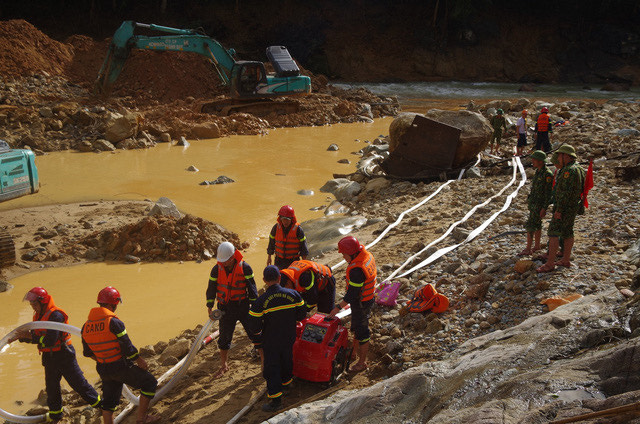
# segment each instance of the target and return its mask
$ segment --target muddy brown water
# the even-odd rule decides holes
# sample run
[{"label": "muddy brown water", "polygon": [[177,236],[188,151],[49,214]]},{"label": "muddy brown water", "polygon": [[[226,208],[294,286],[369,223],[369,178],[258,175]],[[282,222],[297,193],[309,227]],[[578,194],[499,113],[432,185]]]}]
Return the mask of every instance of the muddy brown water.
[{"label": "muddy brown water", "polygon": [[[369,124],[343,124],[330,126],[271,130],[267,136],[235,136],[212,140],[192,141],[188,148],[162,144],[153,149],[100,154],[61,152],[41,156],[36,159],[42,185],[39,193],[0,204],[0,222],[3,210],[59,203],[89,202],[93,200],[156,200],[163,195],[172,199],[180,210],[217,222],[252,244],[244,255],[254,270],[258,283],[265,263],[268,235],[280,205],[292,204],[300,221],[321,217],[322,211],[310,211],[314,207],[328,205],[334,197],[318,190],[335,173],[351,173],[359,157],[352,154],[367,145],[364,141],[388,134],[391,117]],[[64,268],[39,270],[11,280],[15,288],[0,295],[0,338],[18,325],[31,321],[32,313],[29,304],[21,301],[25,292],[35,285],[45,286],[70,317],[70,324],[80,327],[93,306],[98,291],[108,284],[119,288],[124,300],[117,313],[126,324],[133,343],[139,347],[177,336],[181,331],[207,321],[203,298],[213,260],[200,263],[120,264],[97,263]],[[30,408],[39,391],[44,387],[44,374],[35,346],[15,343],[0,355],[0,408],[19,414]],[[93,362],[82,357],[80,339],[74,336],[72,340],[81,366],[92,383],[98,380]],[[228,185],[200,186],[201,181],[214,179],[224,174],[237,182]],[[314,196],[303,196],[296,193],[300,189],[314,190]],[[341,147],[337,152],[326,151],[331,142]],[[200,170],[196,173],[185,171],[191,164]],[[349,159],[351,164],[336,163],[343,158]]]}]

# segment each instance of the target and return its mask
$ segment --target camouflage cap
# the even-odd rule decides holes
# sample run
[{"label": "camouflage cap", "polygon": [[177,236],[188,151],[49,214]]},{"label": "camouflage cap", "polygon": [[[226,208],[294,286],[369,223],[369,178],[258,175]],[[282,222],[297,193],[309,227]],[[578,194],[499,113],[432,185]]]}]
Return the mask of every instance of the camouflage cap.
[{"label": "camouflage cap", "polygon": [[566,144],[565,144],[558,148],[556,152],[559,154],[562,153],[567,154],[574,158],[577,158],[574,147],[570,145]]},{"label": "camouflage cap", "polygon": [[535,159],[543,161],[545,161],[547,157],[546,153],[540,150],[537,150],[532,153],[531,153],[530,157],[531,159]]}]

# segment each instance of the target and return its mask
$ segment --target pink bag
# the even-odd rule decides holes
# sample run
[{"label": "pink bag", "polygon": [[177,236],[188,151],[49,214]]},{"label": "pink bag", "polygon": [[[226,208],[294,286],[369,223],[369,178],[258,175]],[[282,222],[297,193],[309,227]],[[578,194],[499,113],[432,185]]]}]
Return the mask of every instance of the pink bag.
[{"label": "pink bag", "polygon": [[381,282],[376,289],[376,303],[387,306],[395,306],[401,284],[399,281],[394,282],[386,281]]}]

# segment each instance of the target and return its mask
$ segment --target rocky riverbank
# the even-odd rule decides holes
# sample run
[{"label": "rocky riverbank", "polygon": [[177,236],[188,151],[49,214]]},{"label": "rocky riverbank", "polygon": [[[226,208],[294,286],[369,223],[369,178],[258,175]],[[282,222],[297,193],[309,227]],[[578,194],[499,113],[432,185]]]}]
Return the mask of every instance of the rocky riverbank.
[{"label": "rocky riverbank", "polygon": [[[471,416],[492,420],[499,415],[509,422],[540,422],[633,401],[639,396],[635,372],[634,346],[639,333],[635,292],[640,288],[640,267],[638,249],[640,191],[637,180],[624,177],[618,170],[637,162],[637,136],[632,125],[639,111],[637,104],[576,102],[549,104],[553,118],[563,111],[571,114],[571,123],[557,126],[552,143],[571,142],[579,152],[579,159],[594,158],[595,186],[589,194],[590,208],[577,219],[573,266],[538,275],[534,268],[542,263],[538,257],[517,257],[525,242],[522,226],[527,214],[525,204],[529,184],[525,184],[510,207],[473,241],[462,245],[429,265],[396,280],[402,283],[397,307],[375,307],[371,321],[372,335],[369,370],[347,377],[347,389],[321,402],[301,407],[268,420],[272,422],[365,422],[391,416],[398,420],[466,423]],[[452,182],[424,206],[411,213],[373,248],[382,280],[412,256],[405,269],[428,257],[439,248],[463,242],[472,230],[494,214],[518,185],[509,185],[514,168],[499,159],[484,158],[471,175],[477,176]],[[208,347],[201,353],[176,392],[154,406],[166,422],[196,422],[206,416],[213,422],[227,422],[264,384],[247,339],[241,336],[232,358],[232,372],[213,382],[210,375],[217,362],[216,348]],[[340,194],[340,201],[328,210],[343,210],[360,224],[354,234],[368,244],[403,212],[436,190],[443,182],[405,182],[357,173],[346,177],[359,188]],[[198,329],[193,329],[166,343],[162,342],[143,350],[158,376],[182,357]],[[431,283],[451,300],[450,308],[442,314],[405,313],[403,305],[425,283]],[[424,249],[473,207],[496,194],[492,201],[479,209],[438,244]],[[285,401],[287,407],[319,391],[317,387],[301,383]],[[580,298],[549,313],[546,299]],[[314,258],[323,263],[336,264],[340,258],[334,250]],[[268,419],[268,415],[253,409],[244,422],[256,422]],[[344,292],[344,268],[336,269],[339,295]],[[368,142],[378,154],[387,140],[382,138]],[[494,103],[473,107],[486,112]],[[523,160],[530,178],[533,172],[527,159]],[[94,422],[86,418],[74,417],[72,422]],[[517,113],[520,107],[499,106]],[[69,393],[69,403],[79,402]]]}]

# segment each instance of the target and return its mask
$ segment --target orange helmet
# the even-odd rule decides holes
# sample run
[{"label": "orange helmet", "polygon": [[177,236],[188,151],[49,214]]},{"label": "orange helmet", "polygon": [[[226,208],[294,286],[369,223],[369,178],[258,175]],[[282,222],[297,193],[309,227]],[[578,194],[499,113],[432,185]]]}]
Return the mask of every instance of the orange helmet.
[{"label": "orange helmet", "polygon": [[360,244],[356,238],[352,236],[348,236],[341,239],[338,243],[338,249],[339,253],[346,254],[352,256],[358,253],[362,250],[364,246]]},{"label": "orange helmet", "polygon": [[280,209],[278,213],[279,216],[284,217],[293,218],[295,215],[294,210],[290,205],[285,205],[280,208]]},{"label": "orange helmet", "polygon": [[118,290],[111,286],[108,286],[101,290],[98,295],[97,299],[97,303],[102,304],[106,304],[117,305],[118,303],[122,303],[122,299]]},{"label": "orange helmet", "polygon": [[50,295],[48,293],[44,288],[40,287],[34,287],[25,294],[23,301],[33,302],[37,301],[43,304],[48,304],[50,299]]}]

